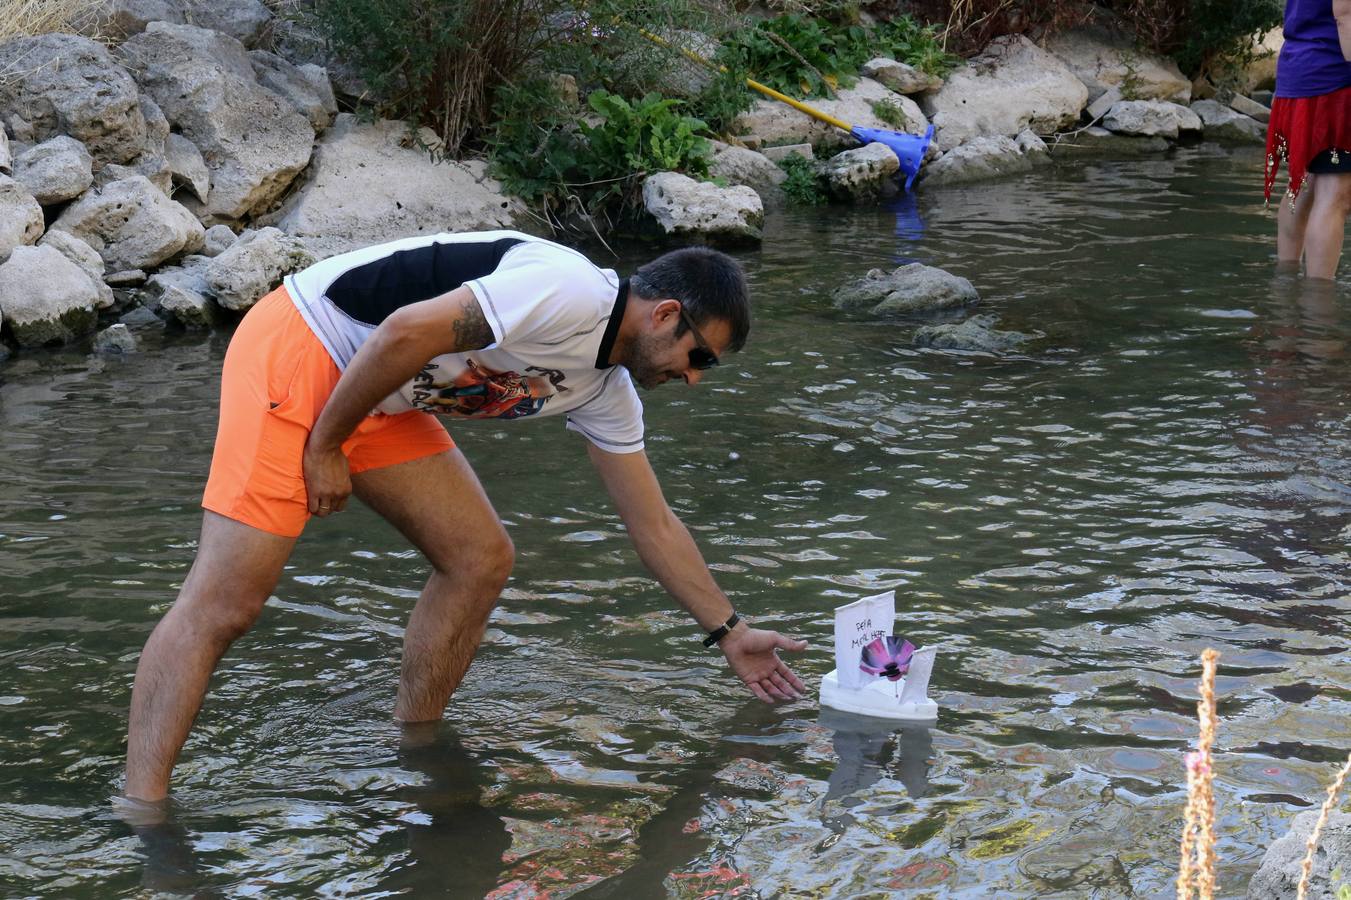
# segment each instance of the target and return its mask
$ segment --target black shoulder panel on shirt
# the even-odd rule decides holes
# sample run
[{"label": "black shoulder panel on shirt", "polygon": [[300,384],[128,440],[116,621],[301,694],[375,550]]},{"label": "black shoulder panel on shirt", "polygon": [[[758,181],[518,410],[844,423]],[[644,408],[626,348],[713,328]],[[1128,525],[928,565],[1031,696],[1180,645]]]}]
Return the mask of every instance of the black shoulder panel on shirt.
[{"label": "black shoulder panel on shirt", "polygon": [[344,272],[328,288],[326,297],[348,316],[362,323],[377,326],[394,311],[404,306],[438,296],[494,271],[507,251],[524,241],[518,238],[504,238],[493,241],[479,241],[436,243],[413,249],[397,251]]}]

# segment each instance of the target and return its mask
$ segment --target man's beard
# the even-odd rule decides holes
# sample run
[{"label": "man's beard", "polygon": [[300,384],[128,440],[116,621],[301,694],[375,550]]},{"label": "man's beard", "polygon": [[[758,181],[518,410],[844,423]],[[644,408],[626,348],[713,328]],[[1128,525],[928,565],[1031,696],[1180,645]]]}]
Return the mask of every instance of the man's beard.
[{"label": "man's beard", "polygon": [[672,375],[669,371],[660,368],[652,361],[676,342],[674,337],[664,337],[656,335],[642,334],[634,337],[630,342],[624,365],[633,380],[645,389],[651,389],[661,384]]}]

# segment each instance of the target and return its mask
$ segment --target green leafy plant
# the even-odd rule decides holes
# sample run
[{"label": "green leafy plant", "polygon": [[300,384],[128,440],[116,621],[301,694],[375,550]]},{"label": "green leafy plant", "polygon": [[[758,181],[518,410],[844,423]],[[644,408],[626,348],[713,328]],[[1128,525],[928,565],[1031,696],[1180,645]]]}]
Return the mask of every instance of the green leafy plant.
[{"label": "green leafy plant", "polygon": [[780,186],[790,201],[803,205],[817,205],[825,202],[827,198],[814,163],[805,157],[797,154],[790,154],[778,162],[780,167],[788,176]]},{"label": "green leafy plant", "polygon": [[881,121],[894,129],[903,130],[910,126],[909,118],[902,107],[894,101],[889,99],[883,99],[869,103],[875,116]]}]

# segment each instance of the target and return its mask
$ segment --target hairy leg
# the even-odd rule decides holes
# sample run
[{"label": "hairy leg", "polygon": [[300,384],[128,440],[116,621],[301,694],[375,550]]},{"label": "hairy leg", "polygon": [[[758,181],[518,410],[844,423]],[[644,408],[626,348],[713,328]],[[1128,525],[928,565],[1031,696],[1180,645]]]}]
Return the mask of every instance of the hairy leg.
[{"label": "hairy leg", "polygon": [[1310,175],[1294,204],[1291,204],[1288,194],[1278,201],[1277,222],[1277,249],[1278,269],[1297,271],[1305,249],[1307,226],[1319,176]]},{"label": "hairy leg", "polygon": [[126,796],[155,802],[166,797],[172,768],[199,711],[214,667],[231,643],[251,627],[276,584],[296,539],[275,536],[206,510],[197,557],[181,589],[177,601],[152,632],[141,655],[136,672],[129,719]]},{"label": "hairy leg", "polygon": [[1335,276],[1343,246],[1345,222],[1351,210],[1351,174],[1320,174],[1316,177],[1318,189],[1312,201],[1305,236],[1305,277],[1332,280]]},{"label": "hairy leg", "polygon": [[469,464],[457,449],[352,476],[355,495],[394,525],[425,555],[433,570],[410,617],[406,630],[400,683],[394,716],[405,723],[437,720],[473,660],[491,612],[508,577],[515,556],[512,544]]}]

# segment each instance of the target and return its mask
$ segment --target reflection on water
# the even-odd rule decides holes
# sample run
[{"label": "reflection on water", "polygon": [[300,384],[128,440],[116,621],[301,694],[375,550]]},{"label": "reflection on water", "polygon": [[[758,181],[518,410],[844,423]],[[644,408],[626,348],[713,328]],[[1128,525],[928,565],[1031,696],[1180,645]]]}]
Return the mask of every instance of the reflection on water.
[{"label": "reflection on water", "polygon": [[[130,827],[107,807],[121,776],[126,707],[137,654],[192,561],[224,337],[167,336],[156,351],[98,360],[79,350],[23,355],[0,367],[0,662],[0,846],[0,882],[15,896],[106,897],[132,894],[521,897],[772,896],[1158,896],[1170,894],[1201,648],[1222,650],[1217,789],[1223,895],[1238,895],[1265,848],[1320,792],[1347,748],[1348,515],[1351,511],[1347,291],[1272,273],[1272,228],[1256,188],[1261,156],[1201,148],[1164,159],[1063,170],[903,199],[893,207],[791,211],[768,224],[765,247],[745,257],[760,304],[750,346],[697,391],[659,390],[649,400],[650,452],[671,502],[691,526],[743,614],[813,642],[797,668],[812,683],[829,669],[832,608],[865,594],[895,588],[908,637],[940,651],[939,722],[929,731],[833,721],[811,698],[774,710],[752,703],[638,565],[574,438],[548,424],[466,427],[455,433],[511,531],[520,559],[480,654],[440,728],[414,742],[390,721],[403,625],[426,572],[398,535],[362,508],[311,526],[255,630],[225,657],[176,776],[174,813],[160,826]],[[914,349],[913,323],[868,321],[835,313],[827,295],[842,279],[916,260],[970,277],[1002,328],[1046,335],[1015,358]]]}]

